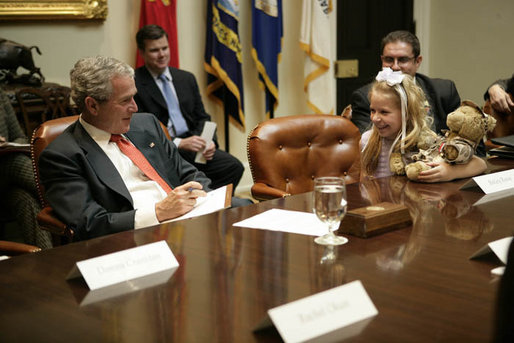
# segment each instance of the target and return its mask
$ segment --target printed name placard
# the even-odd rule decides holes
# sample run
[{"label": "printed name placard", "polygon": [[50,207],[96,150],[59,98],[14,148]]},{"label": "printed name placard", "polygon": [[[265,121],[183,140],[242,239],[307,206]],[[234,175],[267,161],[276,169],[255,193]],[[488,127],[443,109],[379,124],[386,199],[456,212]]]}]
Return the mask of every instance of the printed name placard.
[{"label": "printed name placard", "polygon": [[368,295],[363,287],[361,282],[357,280],[352,282],[278,307],[269,310],[268,314],[284,341],[288,343],[295,342],[301,342],[325,335],[331,332],[358,322],[376,315],[378,312]]},{"label": "printed name placard", "polygon": [[174,269],[179,266],[178,262],[164,239],[163,241],[148,244],[125,250],[77,262],[68,275],[67,280],[82,275],[91,291],[93,290],[149,275],[169,269]]},{"label": "printed name placard", "polygon": [[474,177],[468,182],[461,187],[461,189],[472,188],[470,187],[479,186],[482,191],[486,194],[489,194],[507,190],[510,189],[514,189],[514,168],[509,170],[504,171],[483,175]]},{"label": "printed name placard", "polygon": [[507,264],[508,255],[508,251],[513,238],[514,237],[510,236],[490,242],[486,245],[473,254],[469,259],[474,259],[489,253],[493,252],[499,259],[502,263]]}]

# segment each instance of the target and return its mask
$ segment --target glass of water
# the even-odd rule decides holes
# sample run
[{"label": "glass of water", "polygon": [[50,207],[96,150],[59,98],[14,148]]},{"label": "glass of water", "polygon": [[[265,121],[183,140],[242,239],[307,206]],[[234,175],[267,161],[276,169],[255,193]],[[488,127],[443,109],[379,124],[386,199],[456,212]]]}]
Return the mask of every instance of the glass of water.
[{"label": "glass of water", "polygon": [[347,200],[345,183],[343,178],[337,177],[319,177],[314,180],[313,205],[313,211],[321,221],[327,225],[328,229],[328,233],[315,239],[315,243],[323,245],[340,245],[345,243],[349,240],[347,238],[335,235],[334,231],[338,229],[341,221],[346,212],[347,206]]}]

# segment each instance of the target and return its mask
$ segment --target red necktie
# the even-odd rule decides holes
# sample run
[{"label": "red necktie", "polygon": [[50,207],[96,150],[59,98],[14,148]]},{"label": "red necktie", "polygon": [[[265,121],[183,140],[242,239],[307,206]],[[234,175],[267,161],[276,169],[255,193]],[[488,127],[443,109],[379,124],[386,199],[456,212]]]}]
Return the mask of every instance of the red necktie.
[{"label": "red necktie", "polygon": [[116,143],[123,154],[130,158],[131,161],[150,179],[158,183],[164,190],[168,194],[173,190],[162,178],[151,165],[141,152],[132,144],[126,139],[120,135],[116,134],[112,134],[110,141]]}]

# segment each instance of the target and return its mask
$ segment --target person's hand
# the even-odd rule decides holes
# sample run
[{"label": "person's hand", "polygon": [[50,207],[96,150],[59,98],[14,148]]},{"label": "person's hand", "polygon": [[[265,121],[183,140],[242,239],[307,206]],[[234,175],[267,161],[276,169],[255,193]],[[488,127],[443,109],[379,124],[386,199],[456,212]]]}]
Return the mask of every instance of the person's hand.
[{"label": "person's hand", "polygon": [[491,86],[488,91],[492,107],[496,111],[501,113],[505,113],[512,114],[511,108],[514,108],[514,103],[510,96],[503,88],[496,84]]},{"label": "person's hand", "polygon": [[420,172],[417,180],[421,182],[425,182],[429,183],[451,181],[453,179],[451,173],[451,168],[452,166],[445,162],[432,162],[426,164],[433,168],[428,170]]},{"label": "person's hand", "polygon": [[5,143],[6,142],[6,138],[5,137],[0,135],[0,143]]},{"label": "person's hand", "polygon": [[201,184],[195,181],[190,181],[183,185],[177,187],[170,192],[167,197],[155,205],[155,211],[157,218],[160,222],[178,217],[191,211],[196,203],[196,199],[201,196],[206,196],[206,192],[202,190],[203,188]]},{"label": "person's hand", "polygon": [[179,146],[179,149],[196,152],[202,151],[206,148],[206,143],[204,139],[199,136],[192,136],[187,138],[181,139]]},{"label": "person's hand", "polygon": [[216,149],[215,143],[211,141],[209,146],[207,147],[203,153],[204,158],[207,160],[212,160],[213,157]]}]

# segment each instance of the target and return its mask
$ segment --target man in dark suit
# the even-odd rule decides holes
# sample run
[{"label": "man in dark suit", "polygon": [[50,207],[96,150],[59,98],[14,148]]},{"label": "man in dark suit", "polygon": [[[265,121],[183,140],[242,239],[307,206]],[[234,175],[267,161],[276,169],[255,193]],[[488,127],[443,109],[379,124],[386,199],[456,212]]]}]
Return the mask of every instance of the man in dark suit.
[{"label": "man in dark suit", "polygon": [[[381,45],[382,57],[381,55],[382,67],[389,67],[395,71],[401,70],[403,73],[408,74],[415,78],[416,83],[424,92],[428,102],[426,106],[429,110],[429,114],[434,120],[432,129],[440,135],[442,129],[448,129],[446,122],[447,114],[455,110],[460,104],[460,97],[453,81],[442,79],[430,78],[422,74],[416,73],[422,62],[422,57],[420,54],[420,44],[418,38],[413,34],[407,31],[395,31],[390,33],[382,39]],[[370,103],[368,98],[368,94],[371,84],[367,84],[353,92],[351,97],[352,115],[352,121],[359,129],[361,134],[370,128]]]},{"label": "man in dark suit", "polygon": [[[218,149],[218,144],[216,138],[207,146],[205,140],[200,136],[204,127],[205,122],[210,121],[210,116],[205,112],[196,80],[193,74],[176,68],[168,67],[170,56],[167,33],[160,26],[154,25],[147,25],[140,29],[136,36],[137,45],[145,65],[137,69],[135,73],[137,92],[135,99],[140,111],[152,113],[167,127],[182,157],[206,174],[212,181],[213,188],[232,183],[235,189],[241,179],[244,169],[242,163],[234,157],[226,152]],[[195,163],[195,157],[198,152],[202,153],[207,163]]]},{"label": "man in dark suit", "polygon": [[[202,196],[209,190],[210,180],[180,156],[177,149],[166,137],[158,121],[150,114],[135,114],[137,106],[133,98],[136,93],[133,68],[113,58],[98,56],[78,60],[70,74],[73,99],[81,111],[80,118],[55,139],[41,154],[39,162],[40,173],[45,189],[45,195],[59,218],[75,232],[74,240],[81,240],[112,233],[148,226],[183,215],[192,209],[198,196]],[[131,149],[135,146],[160,177],[151,178],[152,173],[133,160],[110,138],[121,134]]]}]

